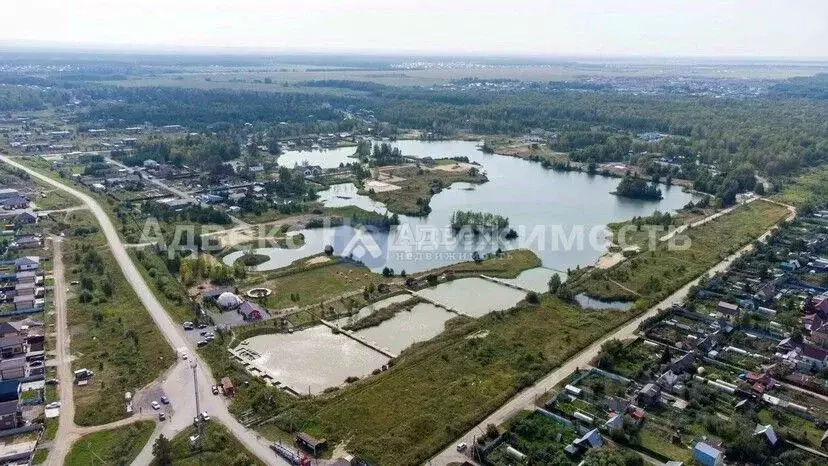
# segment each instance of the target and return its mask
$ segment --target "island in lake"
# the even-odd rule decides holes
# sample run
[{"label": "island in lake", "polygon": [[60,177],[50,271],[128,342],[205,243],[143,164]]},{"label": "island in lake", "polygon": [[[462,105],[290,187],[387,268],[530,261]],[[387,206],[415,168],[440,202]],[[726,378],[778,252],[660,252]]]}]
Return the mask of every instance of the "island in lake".
[{"label": "island in lake", "polygon": [[627,175],[622,180],[612,194],[629,198],[651,200],[659,200],[663,199],[662,191],[655,185],[650,184],[643,179],[636,176]]}]

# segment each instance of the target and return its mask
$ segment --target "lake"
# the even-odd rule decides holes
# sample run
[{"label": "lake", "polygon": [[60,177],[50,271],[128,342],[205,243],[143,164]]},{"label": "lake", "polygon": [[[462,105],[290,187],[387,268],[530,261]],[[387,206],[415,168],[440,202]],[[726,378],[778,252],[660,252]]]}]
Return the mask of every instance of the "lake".
[{"label": "lake", "polygon": [[[358,237],[352,228],[304,230],[306,245],[297,250],[256,251],[271,257],[266,269],[282,267],[299,258],[317,254],[328,244],[333,245],[337,254],[353,252],[353,244],[372,243],[356,249],[362,261],[375,272],[389,266],[396,271],[417,272],[470,260],[475,251],[483,253],[504,249],[527,248],[539,255],[545,268],[560,270],[593,264],[606,250],[606,223],[625,220],[635,216],[649,216],[656,210],[673,212],[694,198],[679,187],[662,187],[665,199],[654,201],[621,198],[611,194],[621,180],[577,172],[560,172],[544,169],[537,163],[517,158],[483,153],[471,141],[446,141],[432,142],[405,140],[392,143],[409,156],[438,158],[464,156],[479,164],[490,181],[481,185],[457,183],[435,195],[430,202],[432,212],[426,217],[400,216],[400,225],[388,232],[374,232]],[[511,225],[520,235],[516,240],[458,241],[448,228],[451,214],[457,210],[483,211],[508,217]],[[385,213],[385,206],[358,194],[353,184],[341,184],[320,193],[320,201],[331,207],[355,205],[367,210]],[[304,160],[314,165],[339,166],[340,162],[352,161],[353,147],[330,150],[293,152],[281,155],[280,163],[291,166]]]}]

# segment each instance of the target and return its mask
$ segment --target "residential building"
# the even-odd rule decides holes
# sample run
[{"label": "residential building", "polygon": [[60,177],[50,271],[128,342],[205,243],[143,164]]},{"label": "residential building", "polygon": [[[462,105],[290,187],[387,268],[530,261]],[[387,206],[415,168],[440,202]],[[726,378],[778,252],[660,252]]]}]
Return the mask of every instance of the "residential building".
[{"label": "residential building", "polygon": [[33,213],[29,211],[23,211],[15,217],[13,223],[17,226],[22,225],[33,224],[37,222],[37,216]]},{"label": "residential building", "polygon": [[24,355],[16,358],[0,360],[0,380],[6,381],[7,380],[14,380],[26,377],[26,359]]},{"label": "residential building", "polygon": [[28,295],[19,295],[14,297],[13,301],[16,311],[27,310],[35,308],[36,300],[33,294]]},{"label": "residential building", "polygon": [[25,338],[16,334],[0,338],[0,358],[7,359],[17,357],[25,353]]},{"label": "residential building", "polygon": [[797,365],[800,370],[807,371],[820,371],[828,365],[828,350],[807,343],[802,345],[798,356]]},{"label": "residential building", "polygon": [[2,205],[3,209],[12,210],[25,209],[29,207],[29,200],[21,196],[15,196],[0,200],[0,205]]},{"label": "residential building", "polygon": [[716,308],[717,312],[728,317],[734,317],[738,315],[739,311],[738,305],[731,303],[723,301],[719,301]]},{"label": "residential building", "polygon": [[19,191],[17,189],[7,188],[0,188],[0,199],[5,199],[15,197],[19,197],[20,195]]},{"label": "residential building", "polygon": [[4,430],[16,428],[22,426],[23,422],[22,413],[19,402],[20,398],[20,384],[16,381],[2,381],[0,384],[0,430]]},{"label": "residential building", "polygon": [[244,301],[238,308],[238,312],[243,316],[244,320],[259,320],[264,316],[265,312],[263,308],[257,304],[249,301]]},{"label": "residential building", "polygon": [[30,269],[22,269],[25,271],[16,272],[15,278],[17,283],[37,283],[37,274],[34,270]]},{"label": "residential building", "polygon": [[720,466],[724,464],[722,452],[716,448],[704,442],[698,442],[694,448],[693,455],[695,460],[704,466]]}]

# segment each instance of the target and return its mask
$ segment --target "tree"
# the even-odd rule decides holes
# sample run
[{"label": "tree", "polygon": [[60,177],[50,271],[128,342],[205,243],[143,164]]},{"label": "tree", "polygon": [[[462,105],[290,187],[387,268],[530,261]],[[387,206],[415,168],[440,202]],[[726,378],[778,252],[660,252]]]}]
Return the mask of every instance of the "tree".
[{"label": "tree", "polygon": [[172,465],[172,449],[170,441],[162,433],[153,445],[152,452],[158,464],[163,465]]},{"label": "tree", "polygon": [[533,291],[529,291],[531,292],[527,293],[526,298],[527,302],[528,302],[532,304],[538,304],[540,301],[539,297],[537,293]]},{"label": "tree", "polygon": [[550,278],[548,284],[549,292],[552,294],[556,294],[558,289],[560,286],[562,282],[560,277],[558,273],[554,273]]}]

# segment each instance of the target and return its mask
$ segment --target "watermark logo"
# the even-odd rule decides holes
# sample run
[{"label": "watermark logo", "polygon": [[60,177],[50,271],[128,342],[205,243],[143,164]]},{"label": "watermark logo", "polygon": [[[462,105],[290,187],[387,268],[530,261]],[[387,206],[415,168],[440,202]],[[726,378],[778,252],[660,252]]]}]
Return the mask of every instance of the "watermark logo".
[{"label": "watermark logo", "polygon": [[374,227],[366,226],[354,227],[347,225],[336,228],[333,235],[333,242],[334,254],[361,262],[369,267],[373,267],[385,265],[387,258],[387,234]]}]

